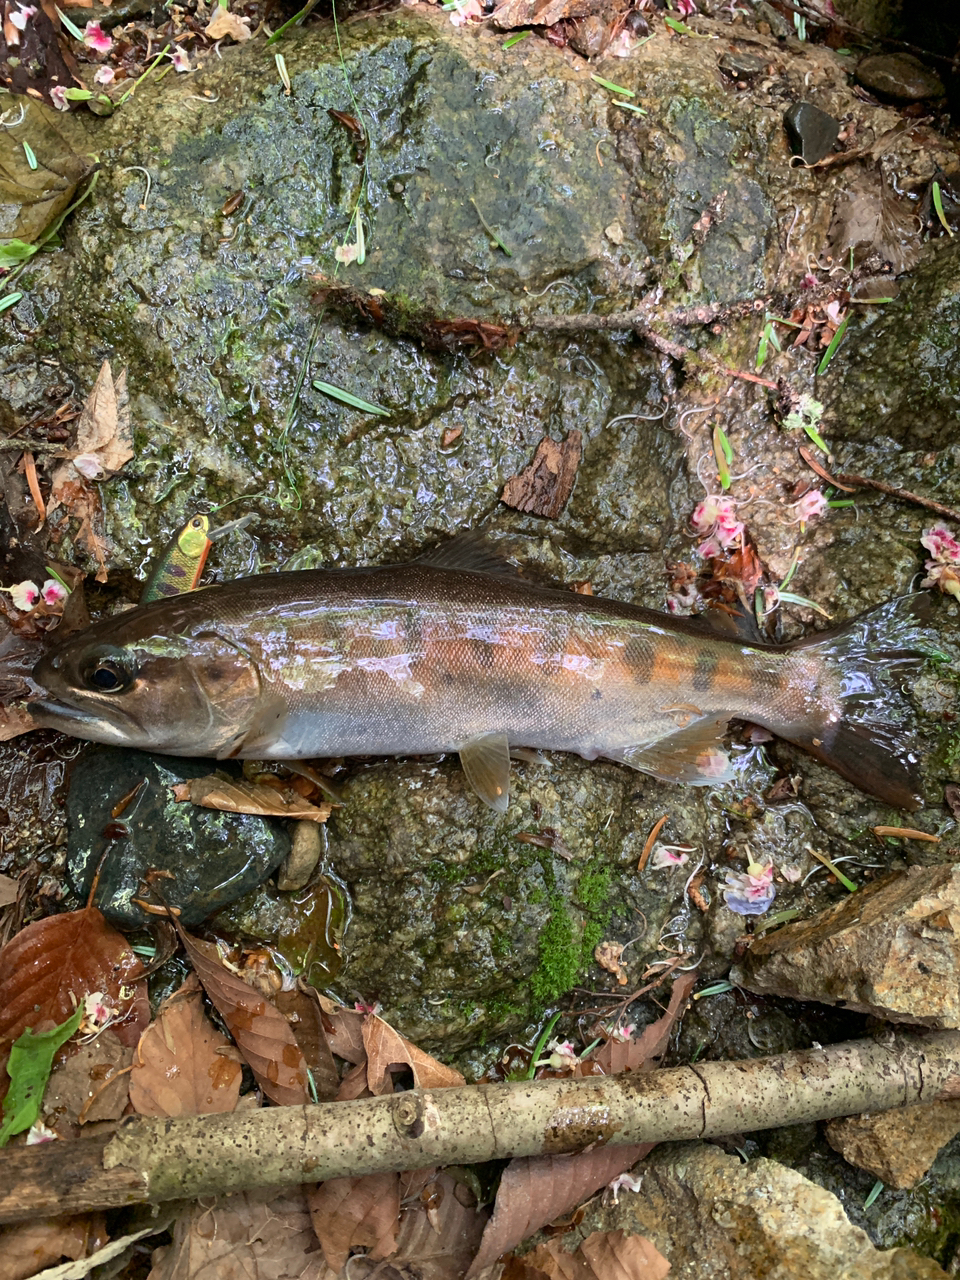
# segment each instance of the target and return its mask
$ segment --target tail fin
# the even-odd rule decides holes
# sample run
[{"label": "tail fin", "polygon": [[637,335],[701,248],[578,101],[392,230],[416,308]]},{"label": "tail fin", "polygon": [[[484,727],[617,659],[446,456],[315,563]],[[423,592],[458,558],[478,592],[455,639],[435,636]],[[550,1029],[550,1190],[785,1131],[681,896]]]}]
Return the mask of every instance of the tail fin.
[{"label": "tail fin", "polygon": [[898,599],[861,615],[842,627],[801,640],[793,648],[817,651],[826,665],[839,696],[840,719],[813,730],[783,731],[781,736],[810,753],[866,793],[902,810],[920,808],[920,760],[903,698],[899,694],[899,676],[939,652],[934,635],[925,626],[932,612],[930,597],[924,592]]}]

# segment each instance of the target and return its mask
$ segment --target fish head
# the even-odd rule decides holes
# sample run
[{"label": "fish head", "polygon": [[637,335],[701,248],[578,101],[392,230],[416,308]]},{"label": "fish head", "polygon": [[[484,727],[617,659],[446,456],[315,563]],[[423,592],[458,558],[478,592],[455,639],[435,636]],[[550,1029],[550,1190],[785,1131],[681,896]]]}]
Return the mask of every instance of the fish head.
[{"label": "fish head", "polygon": [[86,740],[176,755],[225,757],[233,754],[257,715],[262,693],[258,664],[234,638],[206,620],[194,624],[170,611],[169,602],[159,602],[102,623],[72,637],[41,659],[31,676],[41,695],[27,705],[38,727],[50,727]]}]

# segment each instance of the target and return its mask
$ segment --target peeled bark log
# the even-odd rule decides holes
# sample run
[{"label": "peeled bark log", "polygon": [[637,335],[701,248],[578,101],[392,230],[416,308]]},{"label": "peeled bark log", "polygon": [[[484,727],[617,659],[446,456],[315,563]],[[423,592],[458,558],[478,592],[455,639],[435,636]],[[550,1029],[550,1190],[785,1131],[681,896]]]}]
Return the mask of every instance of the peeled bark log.
[{"label": "peeled bark log", "polygon": [[713,1137],[932,1101],[960,1088],[960,1031],[891,1037],[884,1043],[864,1040],[744,1062],[713,1062],[643,1074],[421,1090],[356,1101],[169,1119],[132,1118],[110,1137],[21,1148],[0,1154],[0,1224],[30,1217],[303,1183],[370,1173],[576,1151],[596,1143],[627,1144]]}]

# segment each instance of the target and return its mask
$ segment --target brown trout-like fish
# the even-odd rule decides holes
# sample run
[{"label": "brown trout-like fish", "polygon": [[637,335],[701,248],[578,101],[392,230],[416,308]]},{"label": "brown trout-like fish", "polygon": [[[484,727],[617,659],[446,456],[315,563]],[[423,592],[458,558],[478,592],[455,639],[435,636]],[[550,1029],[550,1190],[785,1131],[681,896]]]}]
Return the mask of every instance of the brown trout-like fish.
[{"label": "brown trout-like fish", "polygon": [[43,694],[29,706],[36,722],[89,740],[176,755],[293,760],[315,757],[459,752],[468,779],[478,794],[498,811],[507,809],[511,747],[541,748],[615,760],[663,779],[710,785],[731,776],[723,738],[731,719],[749,720],[813,754],[863,790],[900,808],[917,808],[917,762],[899,718],[895,675],[920,661],[922,597],[905,597],[857,618],[845,627],[781,646],[759,645],[715,634],[703,624],[620,602],[531,585],[484,549],[455,543],[407,566],[286,572],[240,579],[137,607],[72,637],[38,663],[33,675]]}]

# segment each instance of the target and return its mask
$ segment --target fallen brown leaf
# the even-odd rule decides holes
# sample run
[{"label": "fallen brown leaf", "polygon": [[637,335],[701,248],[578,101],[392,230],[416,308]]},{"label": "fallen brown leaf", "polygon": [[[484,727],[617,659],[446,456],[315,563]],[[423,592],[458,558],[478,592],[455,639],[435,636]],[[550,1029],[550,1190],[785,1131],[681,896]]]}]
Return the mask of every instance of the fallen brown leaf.
[{"label": "fallen brown leaf", "polygon": [[62,1259],[76,1260],[87,1257],[108,1240],[103,1213],[56,1218],[43,1218],[0,1228],[0,1280],[26,1280],[41,1270],[60,1263]]},{"label": "fallen brown leaf", "polygon": [[469,1280],[546,1224],[566,1214],[648,1154],[655,1143],[615,1147],[601,1147],[571,1155],[522,1158],[512,1160],[502,1176],[493,1214],[484,1232],[480,1249],[466,1276]]},{"label": "fallen brown leaf", "polygon": [[374,1013],[364,1020],[362,1028],[363,1040],[367,1055],[367,1084],[374,1096],[392,1092],[392,1083],[389,1079],[391,1066],[407,1066],[412,1070],[416,1086],[420,1088],[438,1088],[453,1087],[465,1084],[465,1078],[458,1072],[445,1066],[407,1040]]},{"label": "fallen brown leaf", "polygon": [[561,445],[547,436],[541,440],[530,465],[521,472],[507,480],[502,495],[503,504],[521,511],[554,519],[560,515],[571,493],[582,453],[582,432],[572,428]]},{"label": "fallen brown leaf", "polygon": [[366,1050],[363,1037],[363,1014],[336,1004],[318,992],[318,1000],[326,1020],[326,1026],[330,1047],[334,1054],[352,1064],[357,1065],[366,1062]]},{"label": "fallen brown leaf", "polygon": [[672,1266],[645,1237],[625,1234],[622,1230],[591,1233],[574,1253],[567,1252],[557,1239],[539,1246],[521,1260],[530,1267],[538,1268],[548,1280],[664,1280]]},{"label": "fallen brown leaf", "polygon": [[232,39],[239,43],[251,38],[252,33],[248,22],[225,7],[218,6],[215,10],[212,18],[204,30],[204,34],[212,40],[217,41],[226,38]]},{"label": "fallen brown leaf", "polygon": [[201,941],[178,929],[187,955],[209,998],[219,1012],[265,1095],[279,1105],[303,1105],[310,1101],[307,1085],[307,1064],[288,1022],[270,1001],[222,963],[213,944]]},{"label": "fallen brown leaf", "polygon": [[352,1250],[357,1247],[369,1248],[371,1257],[382,1260],[395,1252],[400,1206],[400,1174],[390,1172],[372,1174],[360,1177],[329,1180],[307,1191],[307,1201],[313,1226],[328,1265],[338,1271],[343,1268]]},{"label": "fallen brown leaf", "polygon": [[43,1121],[63,1138],[79,1135],[79,1126],[87,1123],[118,1119],[124,1114],[129,1094],[129,1067],[133,1059],[133,1049],[120,1043],[108,1030],[89,1043],[81,1045],[75,1054],[53,1069],[43,1097]]},{"label": "fallen brown leaf", "polygon": [[332,812],[332,805],[326,800],[318,806],[306,800],[291,787],[280,790],[272,786],[226,779],[217,775],[211,775],[176,784],[170,788],[177,802],[189,801],[200,806],[223,811],[264,816],[273,816],[325,823]]},{"label": "fallen brown leaf", "polygon": [[0,741],[6,741],[36,729],[36,724],[29,712],[14,706],[0,707]]},{"label": "fallen brown leaf", "polygon": [[611,1037],[585,1060],[585,1065],[592,1064],[601,1068],[604,1074],[619,1074],[623,1072],[650,1069],[667,1048],[674,1025],[684,1009],[696,982],[696,974],[691,972],[679,975],[674,981],[667,1010],[661,1018],[648,1025],[637,1039],[622,1041]]},{"label": "fallen brown leaf", "polygon": [[0,908],[10,905],[16,902],[18,894],[18,881],[4,874],[0,874]]},{"label": "fallen brown leaf", "polygon": [[110,1028],[123,1044],[134,1045],[150,1018],[145,982],[140,979],[142,965],[124,937],[109,926],[95,907],[33,921],[0,950],[0,1064],[6,1061],[11,1043],[29,1026],[33,1031],[63,1023],[88,993],[103,992],[119,1016]]},{"label": "fallen brown leaf", "polygon": [[311,1072],[318,1102],[333,1101],[337,1096],[340,1080],[323,1023],[323,1013],[313,988],[307,990],[281,991],[275,998],[275,1003],[290,1025]]},{"label": "fallen brown leaf", "polygon": [[465,1184],[448,1171],[427,1171],[428,1177],[420,1189],[408,1190],[403,1181],[411,1175],[403,1175],[401,1182],[401,1212],[395,1252],[390,1255],[390,1263],[400,1269],[406,1264],[415,1264],[419,1280],[460,1280],[477,1250],[489,1212],[479,1207]]},{"label": "fallen brown leaf", "polygon": [[181,1216],[173,1226],[173,1244],[153,1252],[154,1263],[147,1280],[337,1280],[336,1276],[320,1264],[304,1191],[299,1187],[284,1191],[243,1192],[196,1205]]},{"label": "fallen brown leaf", "polygon": [[609,941],[598,944],[594,951],[594,959],[600,967],[614,975],[620,985],[627,985],[627,973],[621,962],[622,953],[625,945]]},{"label": "fallen brown leaf", "polygon": [[199,980],[192,973],[181,988],[163,1002],[154,1021],[143,1033],[137,1049],[130,1081],[130,1102],[139,1115],[158,1116],[194,1115],[233,1111],[237,1104],[242,1076],[242,1069],[233,1045],[215,1027],[204,1011]]}]

